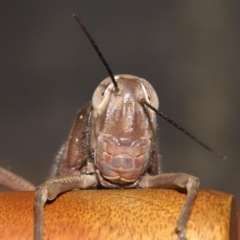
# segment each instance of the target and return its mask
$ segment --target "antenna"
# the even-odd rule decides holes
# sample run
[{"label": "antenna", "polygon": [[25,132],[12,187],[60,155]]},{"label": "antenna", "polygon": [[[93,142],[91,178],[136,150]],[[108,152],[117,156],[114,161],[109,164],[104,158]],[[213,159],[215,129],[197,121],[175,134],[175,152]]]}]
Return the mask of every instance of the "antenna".
[{"label": "antenna", "polygon": [[168,122],[184,133],[193,140],[195,141],[204,148],[209,151],[216,156],[222,159],[226,160],[227,158],[228,157],[222,154],[217,152],[211,148],[201,141],[196,137],[185,129],[172,120],[167,116],[163,113],[159,111],[156,109],[146,101],[144,99],[143,103]]},{"label": "antenna", "polygon": [[113,83],[115,88],[115,92],[119,92],[119,88],[112,72],[109,66],[103,56],[95,42],[90,34],[81,20],[74,14],[73,15],[73,16],[76,20],[88,38],[96,52],[100,58],[102,62],[106,68],[111,79]]}]

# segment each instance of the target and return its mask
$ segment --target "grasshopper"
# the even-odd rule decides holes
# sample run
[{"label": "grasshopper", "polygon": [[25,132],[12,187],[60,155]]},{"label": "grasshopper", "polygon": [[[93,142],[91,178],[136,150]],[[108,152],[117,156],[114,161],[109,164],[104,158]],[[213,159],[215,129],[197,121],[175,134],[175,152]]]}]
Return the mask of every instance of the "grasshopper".
[{"label": "grasshopper", "polygon": [[176,238],[180,240],[186,240],[186,225],[199,188],[200,179],[189,174],[181,173],[161,173],[160,158],[156,137],[157,131],[157,115],[162,117],[212,153],[221,158],[227,157],[213,150],[201,141],[158,110],[159,104],[158,97],[154,89],[148,81],[142,78],[128,74],[114,75],[86,28],[76,15],[73,15],[93,46],[110,75],[100,83],[93,94],[92,101],[80,109],[75,119],[68,138],[61,148],[56,158],[52,178],[40,185],[36,188],[25,180],[5,170],[0,167],[0,183],[16,190],[35,190],[35,210],[34,239],[39,240],[43,239],[43,214],[44,206],[48,200],[53,200],[60,194],[74,189],[105,188],[115,188],[119,189],[134,188],[166,188],[186,191],[186,198],[175,227]]}]

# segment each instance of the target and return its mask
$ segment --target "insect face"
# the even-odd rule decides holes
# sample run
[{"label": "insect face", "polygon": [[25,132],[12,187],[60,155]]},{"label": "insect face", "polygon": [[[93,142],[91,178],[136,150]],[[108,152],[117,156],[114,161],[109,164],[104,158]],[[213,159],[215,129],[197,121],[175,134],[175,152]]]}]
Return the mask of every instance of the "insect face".
[{"label": "insect face", "polygon": [[155,112],[148,108],[144,107],[143,101],[147,101],[156,108],[158,108],[158,97],[152,86],[145,79],[130,75],[117,75],[115,77],[120,91],[116,92],[110,78],[103,80],[95,91],[93,95],[92,103],[93,107],[91,119],[92,130],[91,135],[91,150],[94,155],[95,164],[102,176],[112,182],[117,183],[124,184],[136,181],[146,170],[148,166],[152,151],[156,132],[156,116]]}]

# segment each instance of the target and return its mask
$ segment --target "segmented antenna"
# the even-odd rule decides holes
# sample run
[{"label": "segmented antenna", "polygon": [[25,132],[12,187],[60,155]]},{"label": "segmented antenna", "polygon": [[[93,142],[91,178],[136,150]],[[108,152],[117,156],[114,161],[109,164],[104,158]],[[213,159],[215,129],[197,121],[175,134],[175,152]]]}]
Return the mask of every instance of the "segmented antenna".
[{"label": "segmented antenna", "polygon": [[195,141],[204,148],[209,151],[216,156],[222,159],[226,160],[227,158],[228,157],[222,154],[217,152],[211,148],[201,141],[196,137],[185,129],[172,120],[167,116],[163,113],[159,111],[156,109],[146,101],[144,99],[143,103],[148,107],[158,114],[160,116],[171,124],[184,133],[193,140]]},{"label": "segmented antenna", "polygon": [[117,92],[119,92],[119,90],[116,80],[115,81],[114,76],[109,66],[103,56],[93,39],[83,23],[74,13],[73,16],[79,24],[82,29],[88,38],[96,52],[100,58],[102,62],[106,68],[111,79],[114,85],[116,93]]}]

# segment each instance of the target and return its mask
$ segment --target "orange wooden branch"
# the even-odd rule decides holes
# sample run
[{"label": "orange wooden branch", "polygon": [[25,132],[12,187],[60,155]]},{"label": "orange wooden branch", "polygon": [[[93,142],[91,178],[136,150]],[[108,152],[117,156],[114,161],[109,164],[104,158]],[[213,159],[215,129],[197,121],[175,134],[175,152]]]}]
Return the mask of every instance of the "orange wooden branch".
[{"label": "orange wooden branch", "polygon": [[[105,240],[112,239],[130,240],[151,239],[177,239],[174,231],[174,227],[181,208],[185,199],[185,195],[172,190],[160,189],[150,189],[146,190],[131,189],[127,190],[86,190],[72,191],[61,195],[54,201],[46,205],[44,211],[44,239],[58,240],[101,239]],[[235,204],[233,196],[225,193],[207,190],[200,190],[198,195],[189,220],[187,228],[187,235],[188,239],[208,240],[212,239],[221,240],[225,239],[237,240],[237,220]],[[0,239],[33,239],[33,208],[34,192],[0,192]]]}]

